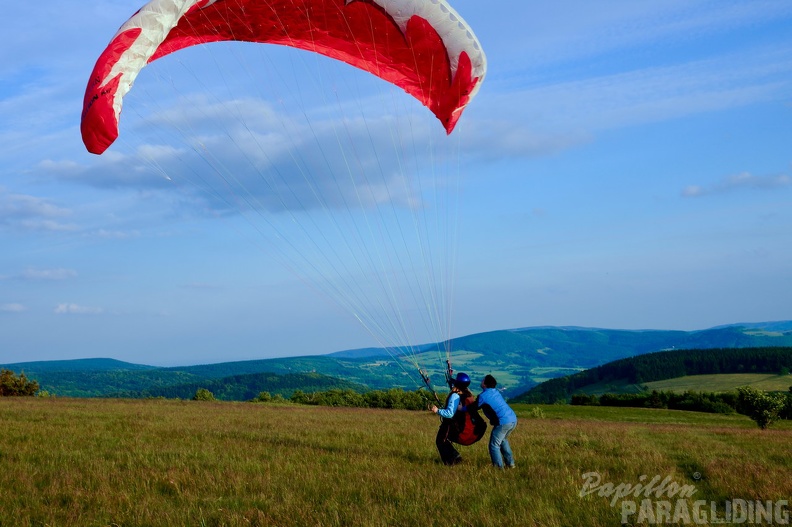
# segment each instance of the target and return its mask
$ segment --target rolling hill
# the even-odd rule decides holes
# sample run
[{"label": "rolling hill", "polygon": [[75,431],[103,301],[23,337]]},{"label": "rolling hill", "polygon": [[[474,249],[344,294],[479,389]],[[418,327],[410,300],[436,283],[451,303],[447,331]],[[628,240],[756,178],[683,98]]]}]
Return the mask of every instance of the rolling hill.
[{"label": "rolling hill", "polygon": [[[729,325],[697,331],[651,330],[619,330],[573,327],[537,327],[487,332],[456,338],[447,343],[416,346],[418,362],[430,373],[435,386],[442,386],[444,365],[438,357],[438,349],[452,348],[453,369],[467,372],[475,379],[489,373],[495,376],[508,395],[517,395],[546,380],[592,368],[619,359],[663,350],[792,346],[792,321]],[[131,396],[165,393],[177,386],[197,386],[242,383],[252,390],[257,388],[239,380],[239,376],[265,374],[284,375],[310,373],[335,378],[326,385],[342,381],[363,389],[383,389],[398,387],[412,390],[420,386],[420,380],[412,365],[396,359],[387,349],[368,348],[313,356],[290,357],[163,368],[105,359],[29,362],[1,365],[38,381],[42,388],[57,395],[86,397]],[[260,391],[270,391],[263,386]]]}]

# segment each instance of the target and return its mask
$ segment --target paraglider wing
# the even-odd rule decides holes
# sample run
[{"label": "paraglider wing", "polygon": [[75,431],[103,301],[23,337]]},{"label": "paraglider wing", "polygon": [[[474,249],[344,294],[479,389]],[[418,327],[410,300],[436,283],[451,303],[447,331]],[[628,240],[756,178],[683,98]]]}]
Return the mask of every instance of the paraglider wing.
[{"label": "paraglider wing", "polygon": [[81,126],[83,140],[90,153],[102,154],[118,137],[118,124],[123,98],[130,89],[137,75],[146,64],[173,52],[198,44],[230,40],[278,44],[312,51],[354,65],[400,87],[430,109],[442,123],[448,133],[452,131],[464,108],[477,91],[486,71],[486,59],[472,31],[456,12],[443,0],[151,0],[122,26],[99,58],[90,77],[85,94]]}]

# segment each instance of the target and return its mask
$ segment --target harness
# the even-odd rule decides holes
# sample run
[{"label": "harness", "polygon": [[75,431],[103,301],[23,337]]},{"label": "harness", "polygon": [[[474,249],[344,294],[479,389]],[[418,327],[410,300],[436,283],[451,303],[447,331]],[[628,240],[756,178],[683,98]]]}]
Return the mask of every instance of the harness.
[{"label": "harness", "polygon": [[441,428],[446,427],[446,440],[465,446],[472,445],[483,437],[486,431],[487,427],[486,421],[480,416],[475,405],[475,398],[472,394],[460,399],[461,406],[466,407],[466,411],[457,411],[452,419],[443,418],[441,424]]}]

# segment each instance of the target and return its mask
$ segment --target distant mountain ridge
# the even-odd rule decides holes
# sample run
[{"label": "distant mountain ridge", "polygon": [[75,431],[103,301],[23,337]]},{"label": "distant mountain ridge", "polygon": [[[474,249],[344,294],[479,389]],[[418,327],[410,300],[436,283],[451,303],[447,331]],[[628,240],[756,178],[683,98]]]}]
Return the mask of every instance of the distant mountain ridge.
[{"label": "distant mountain ridge", "polygon": [[109,358],[87,358],[83,359],[76,359],[22,362],[0,365],[0,367],[10,369],[14,371],[60,372],[61,371],[102,371],[131,370],[141,371],[157,369],[157,367],[131,363]]},{"label": "distant mountain ridge", "polygon": [[236,400],[243,401],[253,399],[262,392],[289,397],[297,389],[307,392],[324,391],[334,389],[359,391],[364,391],[367,387],[328,376],[315,373],[295,373],[283,375],[268,373],[252,373],[214,379],[202,379],[198,381],[170,386],[153,388],[139,393],[117,394],[121,396],[132,397],[138,396],[190,399],[200,387],[207,389],[219,400]]},{"label": "distant mountain ridge", "polygon": [[[489,373],[494,375],[510,396],[523,393],[540,382],[597,366],[619,359],[663,350],[792,346],[792,320],[761,323],[736,324],[695,331],[665,330],[619,330],[573,327],[530,327],[481,333],[456,338],[446,343],[426,344],[410,347],[419,363],[430,373],[435,386],[442,386],[444,365],[438,358],[437,350],[452,349],[452,367],[457,371],[465,371],[475,379]],[[403,351],[375,348],[366,348],[313,356],[289,357],[163,368],[106,359],[24,362],[0,366],[17,372],[24,371],[29,378],[36,379],[43,388],[57,395],[82,397],[163,393],[174,386],[223,385],[222,380],[245,375],[267,374],[282,375],[310,373],[335,378],[351,385],[379,389],[398,387],[413,390],[423,385],[413,366],[396,360],[391,354]],[[257,389],[254,385],[246,385],[248,391]],[[242,391],[228,388],[229,393]]]},{"label": "distant mountain ridge", "polygon": [[740,327],[748,329],[777,332],[787,332],[792,331],[792,321],[776,321],[774,322],[746,323],[740,323],[714,327],[710,329],[721,329],[731,327]]}]

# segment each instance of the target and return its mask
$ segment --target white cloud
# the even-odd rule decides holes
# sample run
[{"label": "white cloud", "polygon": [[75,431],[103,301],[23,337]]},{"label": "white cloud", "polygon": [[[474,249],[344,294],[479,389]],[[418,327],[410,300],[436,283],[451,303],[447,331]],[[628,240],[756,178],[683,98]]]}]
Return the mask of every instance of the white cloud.
[{"label": "white cloud", "polygon": [[[396,116],[379,106],[366,120],[357,116],[355,109],[344,108],[332,115],[322,108],[310,117],[275,112],[270,102],[252,98],[223,101],[206,101],[198,96],[187,96],[177,101],[165,112],[150,116],[133,115],[124,140],[101,156],[88,158],[86,163],[48,160],[38,164],[36,175],[101,188],[126,188],[141,191],[179,191],[180,206],[218,211],[297,211],[342,208],[368,208],[390,203],[402,208],[413,209],[421,206],[423,197],[410,183],[422,177],[421,191],[427,192],[442,184],[447,172],[441,168],[447,162],[454,166],[458,160],[443,150],[457,147],[457,141],[445,138],[442,128],[428,111],[423,111],[422,118]],[[358,101],[354,106],[359,113],[359,105],[370,105],[371,101]]]},{"label": "white cloud", "polygon": [[139,238],[141,235],[140,231],[136,230],[125,231],[121,230],[111,230],[101,229],[91,234],[102,239],[118,240],[122,240]]},{"label": "white cloud", "polygon": [[20,220],[16,225],[24,230],[33,231],[67,232],[73,232],[79,229],[75,224],[63,223],[51,220]]},{"label": "white cloud", "polygon": [[68,210],[57,206],[44,199],[27,195],[11,193],[4,189],[0,188],[0,218],[6,218],[14,216],[32,216],[61,217],[69,214]]},{"label": "white cloud", "polygon": [[12,193],[0,187],[0,224],[25,230],[54,231],[70,231],[76,229],[75,225],[61,221],[71,215],[70,210],[54,204],[49,200],[29,195]]},{"label": "white cloud", "polygon": [[184,286],[181,286],[187,289],[198,290],[214,290],[222,288],[220,285],[211,283],[201,282],[193,282],[182,285]]},{"label": "white cloud", "polygon": [[58,281],[70,279],[77,277],[77,272],[70,269],[59,268],[57,269],[28,269],[22,272],[19,276],[22,280],[40,281]]},{"label": "white cloud", "polygon": [[698,197],[747,190],[775,190],[792,188],[792,178],[786,175],[766,176],[759,176],[746,172],[729,176],[708,186],[691,185],[683,189],[681,193],[682,197]]},{"label": "white cloud", "polygon": [[165,146],[146,146],[141,148],[137,153],[129,154],[121,152],[109,151],[99,157],[91,157],[89,164],[81,164],[69,160],[57,161],[46,159],[37,164],[33,174],[39,177],[83,184],[102,189],[127,188],[143,189],[162,188],[167,185],[167,177],[164,177],[162,171],[165,165],[159,161],[163,159],[178,159],[177,149]]},{"label": "white cloud", "polygon": [[63,303],[56,306],[54,310],[54,314],[65,314],[88,315],[96,315],[101,314],[105,311],[101,308],[81,306],[73,303]]},{"label": "white cloud", "polygon": [[[764,23],[776,23],[792,17],[792,4],[785,0],[763,0],[752,2],[733,0],[705,0],[694,2],[683,0],[646,0],[639,2],[625,2],[621,0],[601,0],[595,3],[582,0],[560,0],[555,2],[535,3],[518,2],[509,6],[512,17],[487,17],[492,7],[483,3],[479,6],[465,8],[463,14],[470,12],[474,15],[470,20],[475,29],[481,29],[486,51],[499,66],[500,71],[507,67],[509,75],[518,74],[582,62],[591,68],[600,61],[607,66],[612,60],[601,61],[603,56],[612,56],[620,60],[636,49],[653,51],[662,46],[695,45],[703,39],[719,38],[725,35],[750,29]],[[640,56],[645,61],[653,53]]]},{"label": "white cloud", "polygon": [[0,312],[13,313],[20,313],[26,311],[27,307],[22,304],[16,303],[7,303],[5,304],[0,304]]},{"label": "white cloud", "polygon": [[[475,103],[486,104],[486,117],[513,124],[512,132],[504,128],[501,143],[507,148],[516,141],[512,136],[525,134],[525,128],[552,146],[547,138],[584,136],[593,132],[677,119],[686,116],[741,107],[767,101],[785,101],[792,87],[788,72],[792,70],[792,46],[780,49],[765,49],[715,58],[668,65],[660,65],[583,78],[573,81],[552,81],[526,88],[500,86],[500,93],[482,96],[483,101],[474,100],[469,111],[479,117],[484,111],[473,110]],[[526,153],[534,152],[537,141],[524,141]]]}]

